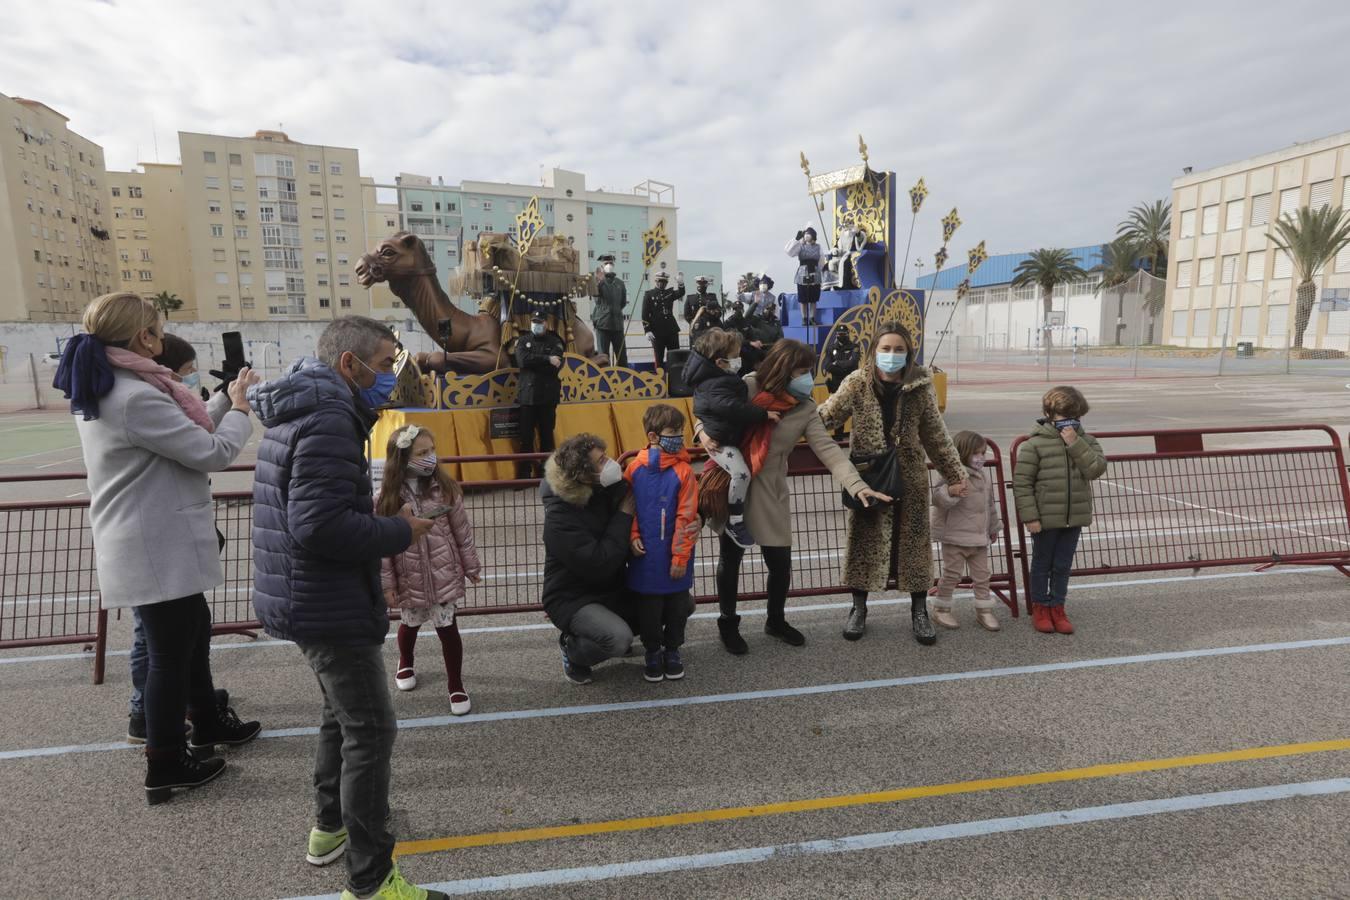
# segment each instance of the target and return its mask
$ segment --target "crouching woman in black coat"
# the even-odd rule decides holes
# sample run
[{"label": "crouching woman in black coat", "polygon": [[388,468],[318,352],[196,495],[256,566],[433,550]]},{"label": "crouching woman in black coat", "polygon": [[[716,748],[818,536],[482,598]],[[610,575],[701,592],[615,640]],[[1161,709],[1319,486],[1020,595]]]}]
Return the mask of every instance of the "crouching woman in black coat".
[{"label": "crouching woman in black coat", "polygon": [[565,676],[576,685],[590,682],[592,665],[626,654],[633,639],[634,623],[626,618],[624,577],[635,507],[618,463],[607,455],[605,442],[595,434],[581,433],[565,440],[548,460],[539,490],[544,509],[545,568],[542,603],[553,624],[559,629]]}]

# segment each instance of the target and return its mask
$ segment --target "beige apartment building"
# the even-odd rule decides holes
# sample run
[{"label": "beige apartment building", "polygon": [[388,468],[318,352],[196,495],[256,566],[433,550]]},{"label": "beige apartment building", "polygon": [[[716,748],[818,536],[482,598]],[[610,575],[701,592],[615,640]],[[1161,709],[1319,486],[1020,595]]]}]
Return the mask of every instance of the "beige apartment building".
[{"label": "beige apartment building", "polygon": [[183,300],[183,308],[169,314],[170,319],[193,320],[200,318],[188,241],[184,189],[181,165],[141,163],[141,171],[111,171],[107,174],[117,255],[116,272],[119,289],[152,298],[163,290]]},{"label": "beige apartment building", "polygon": [[[1242,341],[1261,347],[1286,348],[1295,320],[1292,304],[1297,286],[1290,259],[1266,239],[1272,221],[1303,206],[1350,208],[1350,131],[1201,172],[1188,173],[1172,182],[1172,229],[1164,325],[1167,343],[1178,346],[1219,347]],[[1304,335],[1305,348],[1350,351],[1350,309],[1324,308],[1317,302]],[[1350,248],[1346,248],[1315,279],[1321,299],[1325,290],[1350,288]]]},{"label": "beige apartment building", "polygon": [[0,321],[77,322],[89,300],[115,288],[116,277],[103,148],[67,128],[68,118],[38,101],[0,96],[0,236]]},{"label": "beige apartment building", "polygon": [[180,132],[183,210],[198,320],[208,321],[316,320],[369,311],[367,292],[354,282],[353,265],[365,248],[365,221],[357,150],[298,143],[279,131],[260,131],[251,137],[231,137]]}]

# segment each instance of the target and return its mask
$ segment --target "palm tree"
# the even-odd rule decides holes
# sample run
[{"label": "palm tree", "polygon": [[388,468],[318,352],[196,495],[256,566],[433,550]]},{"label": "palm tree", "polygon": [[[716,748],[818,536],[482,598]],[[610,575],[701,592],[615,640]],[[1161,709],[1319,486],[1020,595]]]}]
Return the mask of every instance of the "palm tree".
[{"label": "palm tree", "polygon": [[737,293],[753,293],[757,288],[758,282],[760,278],[760,273],[752,272],[745,272],[738,278],[737,287]]},{"label": "palm tree", "polygon": [[155,295],[152,301],[161,314],[163,314],[166,320],[169,318],[171,312],[181,309],[183,305],[183,301],[174,294],[166,290],[164,290]]},{"label": "palm tree", "polygon": [[1103,261],[1091,271],[1100,276],[1101,280],[1096,289],[1102,291],[1113,289],[1117,291],[1118,298],[1117,311],[1117,322],[1115,332],[1115,345],[1120,346],[1123,326],[1123,299],[1128,285],[1135,277],[1137,269],[1138,249],[1132,239],[1122,236],[1103,246]]},{"label": "palm tree", "polygon": [[1049,324],[1054,289],[1056,285],[1085,280],[1090,276],[1077,263],[1076,259],[1068,250],[1056,248],[1035,250],[1015,268],[1011,284],[1014,289],[1034,284],[1041,288],[1044,313],[1044,339],[1047,350],[1051,349],[1052,339]]},{"label": "palm tree", "polygon": [[1118,226],[1118,237],[1127,237],[1135,244],[1138,255],[1150,261],[1149,271],[1156,277],[1165,277],[1166,259],[1170,237],[1171,221],[1171,208],[1169,200],[1158,200],[1152,204],[1135,206]]},{"label": "palm tree", "polygon": [[1294,349],[1302,349],[1305,330],[1310,320],[1317,289],[1312,279],[1350,242],[1350,216],[1339,207],[1324,206],[1315,210],[1305,205],[1293,214],[1287,213],[1275,222],[1268,238],[1273,245],[1288,255],[1298,280],[1294,329]]}]

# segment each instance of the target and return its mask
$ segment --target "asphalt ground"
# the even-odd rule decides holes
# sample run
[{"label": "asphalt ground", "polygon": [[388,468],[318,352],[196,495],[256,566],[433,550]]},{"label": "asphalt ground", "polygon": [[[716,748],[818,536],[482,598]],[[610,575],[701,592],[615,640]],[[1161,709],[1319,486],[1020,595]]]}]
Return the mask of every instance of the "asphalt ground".
[{"label": "asphalt ground", "polygon": [[[601,666],[589,687],[563,681],[552,628],[538,614],[465,618],[466,677],[476,714],[451,719],[434,638],[419,642],[420,687],[394,699],[403,726],[394,758],[393,825],[407,852],[400,861],[408,876],[457,891],[526,896],[904,897],[1111,896],[1343,897],[1350,893],[1350,581],[1332,569],[1280,568],[1079,579],[1069,598],[1076,636],[1041,636],[1002,610],[1005,632],[990,635],[975,627],[967,599],[957,604],[964,627],[924,649],[909,637],[907,603],[889,594],[873,610],[866,639],[851,645],[838,636],[846,610],[838,597],[794,599],[790,618],[809,638],[806,648],[789,648],[763,636],[757,604],[745,605],[750,655],[734,659],[721,649],[707,607],[690,626],[686,680],[652,685],[642,682],[639,656]],[[231,636],[216,640],[216,682],[230,689],[243,716],[264,721],[265,737],[228,755],[231,766],[217,783],[152,810],[143,804],[143,759],[124,744],[129,620],[113,621],[107,684],[91,685],[89,659],[71,647],[0,653],[0,783],[7,822],[0,834],[0,892],[7,896],[270,897],[325,895],[342,889],[341,868],[314,870],[302,860],[312,801],[310,770],[320,700],[313,677],[290,644]],[[1322,379],[1185,379],[1087,384],[1094,430],[1329,421],[1343,434],[1350,417],[1345,386]],[[953,390],[949,427],[979,429],[1007,446],[1034,416],[1043,384],[1006,383]],[[831,564],[831,547],[803,541],[797,549]]]}]

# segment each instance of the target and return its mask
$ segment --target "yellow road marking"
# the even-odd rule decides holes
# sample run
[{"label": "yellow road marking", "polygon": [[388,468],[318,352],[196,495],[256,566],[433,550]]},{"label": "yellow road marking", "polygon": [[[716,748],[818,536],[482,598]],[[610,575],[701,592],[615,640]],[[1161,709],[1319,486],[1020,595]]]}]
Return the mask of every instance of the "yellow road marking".
[{"label": "yellow road marking", "polygon": [[1331,740],[1260,747],[1187,756],[1107,764],[1078,768],[838,796],[569,825],[532,828],[400,842],[396,845],[395,855],[404,856],[470,848],[707,823],[820,810],[892,803],[924,798],[973,793],[1191,767],[1350,750],[1350,739]]}]

